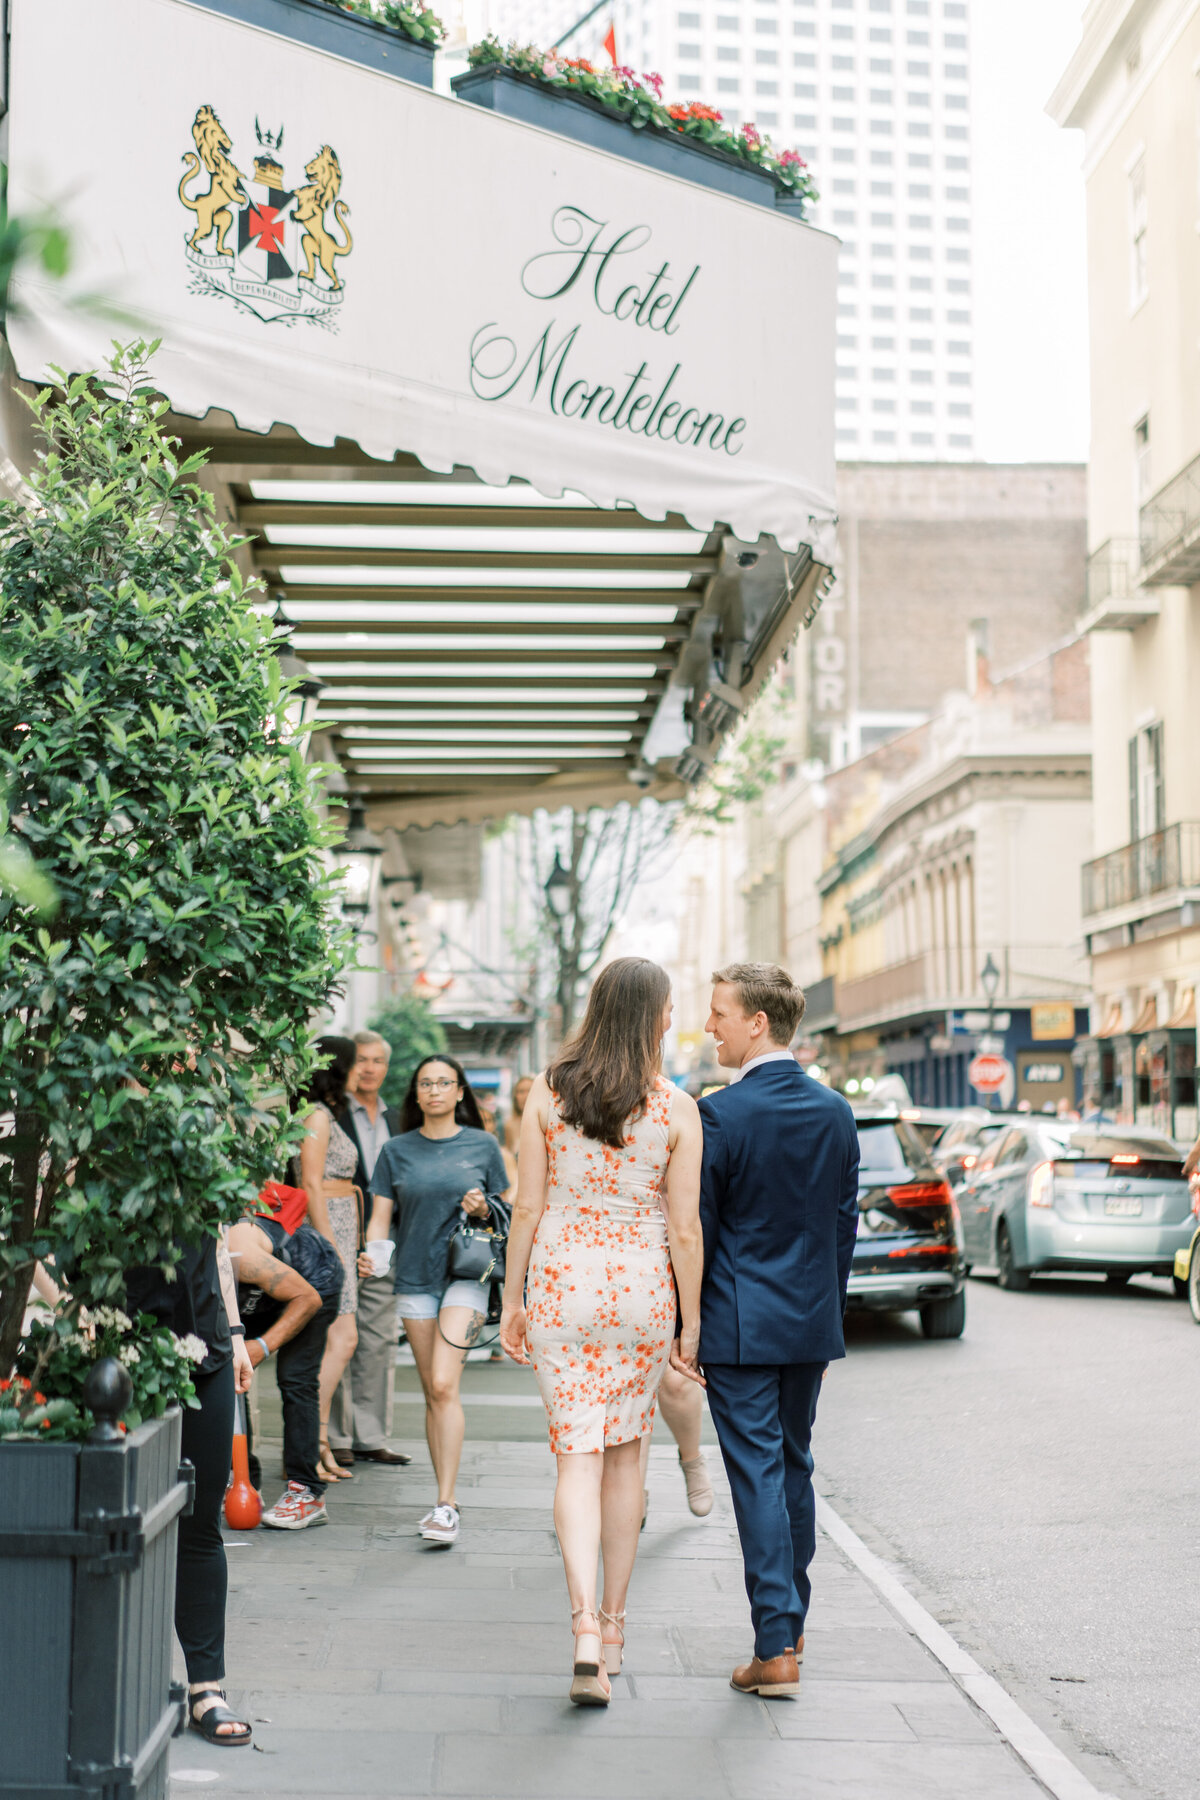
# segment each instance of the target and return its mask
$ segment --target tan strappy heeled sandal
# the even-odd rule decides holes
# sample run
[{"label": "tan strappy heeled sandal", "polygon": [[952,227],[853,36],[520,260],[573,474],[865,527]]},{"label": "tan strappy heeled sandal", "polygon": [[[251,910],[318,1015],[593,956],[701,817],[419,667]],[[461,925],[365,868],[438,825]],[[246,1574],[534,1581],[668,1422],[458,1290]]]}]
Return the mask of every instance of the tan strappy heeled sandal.
[{"label": "tan strappy heeled sandal", "polygon": [[597,1614],[601,1622],[613,1625],[620,1631],[620,1643],[614,1644],[602,1643],[606,1671],[610,1677],[619,1674],[621,1670],[625,1640],[624,1623],[626,1615],[624,1611],[616,1615],[610,1614],[602,1606]]},{"label": "tan strappy heeled sandal", "polygon": [[583,1630],[575,1625],[576,1620],[589,1615],[599,1623],[595,1609],[590,1607],[573,1608],[571,1614],[575,1640],[574,1645],[573,1679],[569,1692],[569,1701],[578,1706],[607,1706],[611,1698],[611,1688],[600,1681],[600,1669],[605,1663],[604,1648],[599,1631]]}]

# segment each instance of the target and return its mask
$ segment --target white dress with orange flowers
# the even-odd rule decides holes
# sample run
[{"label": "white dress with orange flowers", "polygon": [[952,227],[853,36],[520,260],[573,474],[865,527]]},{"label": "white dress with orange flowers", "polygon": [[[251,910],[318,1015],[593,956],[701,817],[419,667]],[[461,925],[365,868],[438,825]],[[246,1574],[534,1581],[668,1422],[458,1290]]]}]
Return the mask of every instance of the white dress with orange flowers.
[{"label": "white dress with orange flowers", "polygon": [[651,1432],[659,1384],[667,1363],[676,1321],[676,1292],[668,1254],[664,1201],[672,1086],[659,1076],[642,1115],[626,1123],[624,1149],[604,1145],[562,1121],[553,1099],[547,1131],[548,1193],[531,1254],[526,1301],[529,1340],[533,1364],[548,1415],[550,1449],[555,1452],[597,1452]]}]

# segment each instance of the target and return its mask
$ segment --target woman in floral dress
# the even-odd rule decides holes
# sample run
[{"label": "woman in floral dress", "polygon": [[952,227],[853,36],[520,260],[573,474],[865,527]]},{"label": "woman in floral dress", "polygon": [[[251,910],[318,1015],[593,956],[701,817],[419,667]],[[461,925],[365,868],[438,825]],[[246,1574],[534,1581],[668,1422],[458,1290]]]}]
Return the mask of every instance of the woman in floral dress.
[{"label": "woman in floral dress", "polygon": [[[635,1559],[642,1514],[640,1442],[653,1428],[656,1395],[675,1335],[678,1291],[682,1355],[698,1343],[703,1247],[698,1215],[702,1134],[696,1103],[660,1075],[661,1043],[671,1019],[670,985],[664,970],[643,958],[622,958],[604,968],[593,987],[583,1025],[533,1087],[523,1111],[517,1199],[508,1246],[500,1343],[517,1362],[532,1362],[548,1414],[550,1447],[559,1462],[554,1517],[565,1568],[575,1641],[571,1700],[580,1705],[606,1705],[611,1695],[609,1676],[620,1669],[626,1594]],[[604,1541],[604,1594],[596,1609],[599,1552]]]}]

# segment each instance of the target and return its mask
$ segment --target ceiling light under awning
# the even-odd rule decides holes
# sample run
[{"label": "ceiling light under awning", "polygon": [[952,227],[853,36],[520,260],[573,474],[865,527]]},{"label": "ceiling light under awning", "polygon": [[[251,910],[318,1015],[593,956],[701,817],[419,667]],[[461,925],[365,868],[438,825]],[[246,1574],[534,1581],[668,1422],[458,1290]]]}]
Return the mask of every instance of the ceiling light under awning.
[{"label": "ceiling light under awning", "polygon": [[[346,747],[358,765],[387,760],[406,760],[410,758],[443,759],[453,762],[465,757],[477,757],[481,753],[479,745],[458,747],[451,746],[415,746],[410,750],[401,745],[390,745],[377,748],[356,744]],[[593,747],[568,746],[556,751],[556,758],[588,759],[623,759],[627,753],[624,749],[614,749],[601,746]],[[504,759],[538,753],[539,746],[522,746],[488,745],[489,754]]]},{"label": "ceiling light under awning", "polygon": [[538,527],[437,527],[390,525],[344,525],[332,522],[317,524],[267,524],[260,528],[267,543],[277,546],[363,550],[571,556],[619,556],[644,558],[658,556],[697,556],[704,550],[706,533],[666,529],[628,530],[616,527],[599,530]]},{"label": "ceiling light under awning", "polygon": [[429,764],[400,764],[374,767],[359,771],[360,775],[385,776],[401,774],[405,776],[459,776],[467,774],[508,778],[514,775],[543,774],[554,773],[557,765],[553,763],[525,764],[511,764],[506,762],[499,768],[493,763],[466,764],[456,762],[452,764],[441,763]]},{"label": "ceiling light under awning", "polygon": [[433,706],[426,708],[395,709],[386,707],[377,710],[361,707],[328,709],[318,715],[318,726],[346,725],[363,722],[385,725],[403,723],[418,725],[438,722],[556,724],[637,722],[642,714],[632,709],[597,710],[586,708],[572,710],[532,708],[442,707]]},{"label": "ceiling light under awning", "polygon": [[493,487],[474,482],[430,481],[405,482],[341,480],[319,481],[286,479],[250,481],[250,492],[255,501],[296,504],[379,504],[423,507],[459,505],[474,509],[486,506],[599,510],[582,494],[567,490],[559,497],[546,497],[529,486]]},{"label": "ceiling light under awning", "polygon": [[571,589],[674,590],[689,586],[691,572],[640,568],[603,570],[502,567],[496,568],[409,565],[390,567],[314,563],[300,565],[284,564],[278,569],[280,580],[287,586],[422,587],[492,588],[497,587]]},{"label": "ceiling light under awning", "polygon": [[373,622],[517,624],[667,624],[676,622],[678,607],[674,602],[657,604],[581,601],[563,605],[547,602],[432,600],[361,601],[334,599],[323,601],[287,597],[287,615],[292,622],[353,620],[369,626]]},{"label": "ceiling light under awning", "polygon": [[[324,710],[342,702],[370,700],[383,703],[472,701],[485,695],[493,704],[543,704],[548,698],[543,688],[520,688],[504,687],[492,694],[487,680],[476,686],[446,687],[432,690],[426,685],[378,687],[342,684],[338,676],[349,664],[325,664],[328,675],[320,704]],[[598,687],[578,696],[583,703],[592,706],[604,704],[641,704],[648,699],[647,689],[640,687]],[[512,672],[509,664],[505,674]]]},{"label": "ceiling light under awning", "polygon": [[[329,632],[305,631],[292,634],[292,643],[296,649],[328,650],[341,648],[359,650],[456,650],[469,651],[492,650],[598,652],[662,650],[666,641],[663,636],[622,634],[512,633],[466,633],[408,632],[384,636],[362,632]],[[502,673],[502,665],[497,665],[495,673]]]},{"label": "ceiling light under awning", "polygon": [[[483,661],[467,662],[457,660],[421,663],[388,662],[380,659],[370,661],[314,662],[310,664],[313,673],[324,678],[377,676],[382,678],[429,679],[441,677],[460,680],[473,677],[493,685],[499,677],[527,680],[576,680],[641,681],[654,680],[659,674],[658,664],[651,662],[586,663],[582,662],[537,663]],[[405,640],[397,638],[390,647],[402,651]]]},{"label": "ceiling light under awning", "polygon": [[544,744],[600,742],[628,743],[633,733],[620,729],[561,729],[464,727],[446,728],[415,726],[403,729],[351,726],[342,730],[339,735],[357,749],[362,741],[383,745],[394,742],[440,742],[452,743],[470,741],[493,743],[515,742]]}]

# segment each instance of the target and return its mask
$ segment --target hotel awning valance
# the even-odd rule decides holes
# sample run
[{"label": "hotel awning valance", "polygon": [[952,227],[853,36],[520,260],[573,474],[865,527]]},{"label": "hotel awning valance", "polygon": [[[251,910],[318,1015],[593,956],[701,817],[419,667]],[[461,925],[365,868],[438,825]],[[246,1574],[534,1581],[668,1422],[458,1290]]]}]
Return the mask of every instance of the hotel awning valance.
[{"label": "hotel awning valance", "polygon": [[[424,823],[570,799],[589,801],[671,790],[699,773],[822,593],[833,513],[834,240],[792,220],[338,59],[181,0],[13,0],[10,202],[19,213],[57,205],[72,235],[77,288],[105,295],[162,340],[153,370],[189,446],[208,450],[221,511],[248,536],[247,559],[294,622],[294,647],[326,683],[322,722],[384,821]],[[10,332],[18,374],[31,382],[102,363],[114,324],[54,283],[26,279]]]}]

